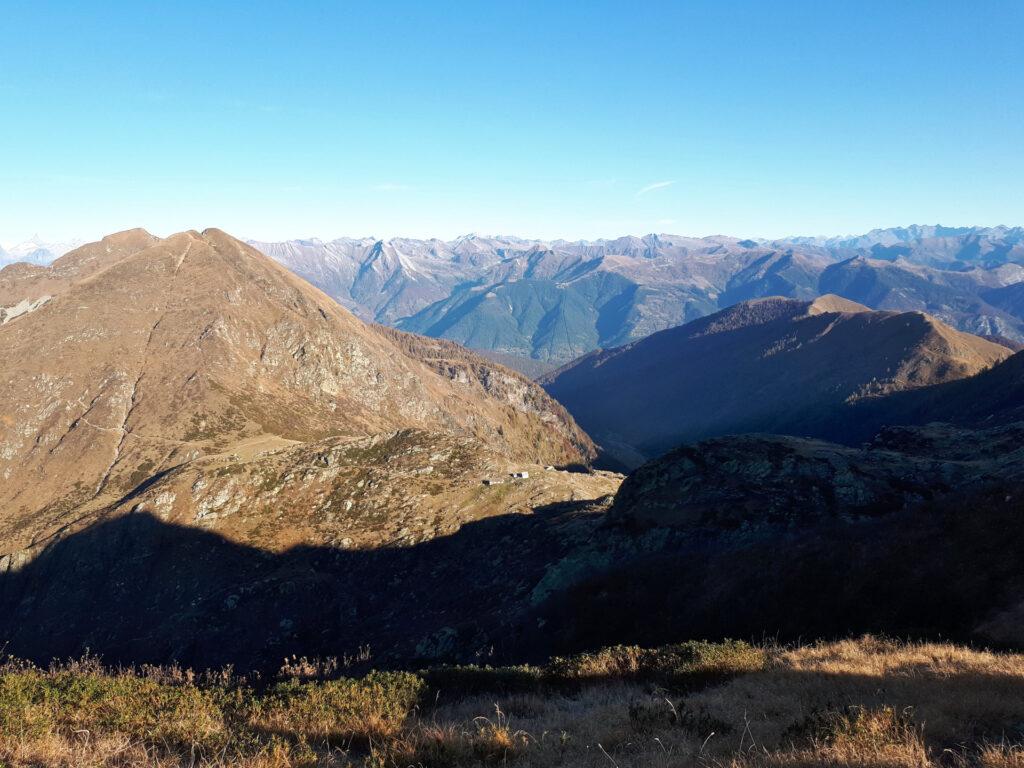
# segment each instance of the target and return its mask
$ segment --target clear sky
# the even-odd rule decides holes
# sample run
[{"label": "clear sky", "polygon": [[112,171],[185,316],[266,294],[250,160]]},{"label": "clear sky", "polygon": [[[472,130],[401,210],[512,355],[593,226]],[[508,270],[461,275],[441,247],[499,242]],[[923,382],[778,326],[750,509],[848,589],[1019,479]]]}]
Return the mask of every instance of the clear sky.
[{"label": "clear sky", "polygon": [[1011,0],[805,0],[634,2],[289,2],[0,0],[0,239],[87,237],[141,225],[157,234],[215,225],[240,236],[268,239],[314,236],[454,236],[465,233],[581,238],[662,232],[751,236],[859,233],[875,227],[913,223],[1024,225],[1024,1]]}]

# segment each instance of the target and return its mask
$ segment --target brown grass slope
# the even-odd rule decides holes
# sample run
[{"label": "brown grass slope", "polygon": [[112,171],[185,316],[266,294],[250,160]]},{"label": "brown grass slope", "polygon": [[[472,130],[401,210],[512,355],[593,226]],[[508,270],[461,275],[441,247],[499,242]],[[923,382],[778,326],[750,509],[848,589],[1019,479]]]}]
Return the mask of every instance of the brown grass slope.
[{"label": "brown grass slope", "polygon": [[623,347],[591,354],[542,380],[547,388],[614,459],[633,466],[678,444],[712,436],[748,432],[767,432],[815,435],[827,430],[835,412],[855,401],[968,377],[1006,358],[1011,352],[999,345],[953,329],[920,312],[877,312],[832,295],[810,302],[773,298],[751,301]]},{"label": "brown grass slope", "polygon": [[973,376],[925,388],[891,394],[885,397],[859,402],[845,412],[836,415],[832,428],[836,435],[847,435],[851,440],[866,439],[887,424],[919,425],[931,422],[947,422],[966,426],[992,427],[1024,420],[1024,353],[1016,352],[996,365]]},{"label": "brown grass slope", "polygon": [[78,280],[99,272],[123,259],[157,243],[160,239],[141,229],[134,229],[110,235],[95,243],[91,243],[69,252],[55,261],[48,268],[24,263],[16,263],[0,270],[0,306],[16,303],[26,298],[32,300],[47,296],[55,296],[65,291]]},{"label": "brown grass slope", "polygon": [[524,768],[667,768],[714,767],[1015,768],[1024,763],[1024,657],[937,643],[911,644],[867,638],[791,648],[755,647],[742,643],[684,643],[656,649],[617,647],[554,661],[542,667],[433,669],[418,673],[379,673],[323,680],[303,676],[325,666],[292,661],[264,687],[230,675],[196,676],[182,669],[109,670],[90,660],[41,669],[12,662],[0,668],[0,762],[13,768],[57,767],[242,768],[438,768],[506,765]]},{"label": "brown grass slope", "polygon": [[[157,239],[140,230],[119,234],[64,256],[49,269],[4,269],[1,287],[5,307],[49,296],[44,303],[0,325],[0,386],[7,395],[0,404],[0,539],[6,552],[62,527],[79,513],[114,502],[153,475],[204,456],[262,443],[264,448],[329,437],[354,438],[413,427],[476,438],[510,459],[557,464],[587,462],[593,447],[564,412],[535,386],[493,365],[489,373],[478,363],[476,379],[460,381],[359,320],[321,293],[260,253],[220,231],[212,229]],[[509,379],[496,396],[478,382],[484,376]]]}]

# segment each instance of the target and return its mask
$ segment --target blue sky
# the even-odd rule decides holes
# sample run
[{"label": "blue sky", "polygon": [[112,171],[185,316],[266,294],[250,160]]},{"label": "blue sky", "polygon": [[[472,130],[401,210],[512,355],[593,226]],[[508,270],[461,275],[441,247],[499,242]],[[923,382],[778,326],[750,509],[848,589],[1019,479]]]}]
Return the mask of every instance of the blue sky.
[{"label": "blue sky", "polygon": [[216,225],[236,235],[268,239],[310,236],[454,236],[468,232],[575,238],[663,232],[752,236],[853,233],[908,223],[1024,224],[1024,2],[1013,0],[678,2],[206,2],[66,2],[3,0],[0,45],[0,238],[92,236],[140,225],[158,234]]}]

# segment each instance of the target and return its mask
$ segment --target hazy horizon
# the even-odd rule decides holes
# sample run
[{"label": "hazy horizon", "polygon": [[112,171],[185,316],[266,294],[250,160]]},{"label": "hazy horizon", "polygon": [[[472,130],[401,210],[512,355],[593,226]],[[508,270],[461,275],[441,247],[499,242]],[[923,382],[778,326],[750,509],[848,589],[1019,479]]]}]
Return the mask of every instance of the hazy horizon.
[{"label": "hazy horizon", "polygon": [[[341,240],[362,240],[385,241],[398,239],[452,242],[461,238],[474,237],[499,240],[509,238],[525,241],[560,242],[599,242],[631,237],[642,238],[650,236],[695,238],[700,239],[723,237],[771,242],[806,238],[810,239],[837,240],[860,237],[875,231],[931,226],[952,229],[994,229],[998,228],[1017,229],[1024,225],[1003,223],[993,224],[914,223],[873,227],[864,231],[833,233],[792,233],[776,237],[764,237],[742,233],[719,232],[700,234],[672,231],[646,232],[625,232],[615,236],[594,238],[576,237],[543,237],[514,233],[491,233],[467,231],[453,237],[403,234],[386,235],[362,235],[342,234],[326,236],[311,234],[268,239],[252,237],[244,233],[227,232],[246,241],[271,243],[275,242],[318,241],[326,243]],[[129,229],[141,228],[158,237],[165,238],[177,233],[191,230],[200,231],[209,228],[225,229],[214,224],[206,226],[192,227],[171,231],[156,231],[146,226],[130,227],[91,235],[60,238],[49,238],[43,233],[36,232],[21,238],[0,238],[0,248],[10,248],[34,241],[44,244],[79,242],[85,243],[97,241],[108,235]]]},{"label": "hazy horizon", "polygon": [[656,2],[639,8],[607,3],[478,7],[405,3],[383,7],[303,3],[282,8],[189,3],[165,7],[83,7],[67,2],[11,4],[5,11],[8,35],[0,49],[0,100],[8,117],[0,125],[0,239],[91,237],[140,225],[165,234],[206,223],[259,241],[361,234],[453,239],[466,231],[510,233],[542,239],[595,239],[650,232],[714,233],[773,239],[800,233],[846,234],[915,221],[998,222],[1019,220],[1024,193],[1017,181],[1024,173],[1024,54],[1015,36],[1024,21],[1024,5],[1007,0],[969,6],[935,2],[832,4],[795,0],[768,5]]}]

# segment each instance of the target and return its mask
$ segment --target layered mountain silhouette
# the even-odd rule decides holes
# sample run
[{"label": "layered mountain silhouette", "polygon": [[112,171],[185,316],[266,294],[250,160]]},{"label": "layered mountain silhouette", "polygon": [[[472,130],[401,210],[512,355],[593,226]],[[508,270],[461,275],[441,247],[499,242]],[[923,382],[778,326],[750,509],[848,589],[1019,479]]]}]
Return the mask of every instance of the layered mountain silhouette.
[{"label": "layered mountain silhouette", "polygon": [[976,266],[959,270],[943,270],[912,264],[856,257],[827,267],[820,275],[818,285],[820,292],[840,295],[876,309],[928,312],[955,327],[975,334],[1020,339],[1022,313],[1010,302],[990,301],[989,297],[1016,287],[1024,274],[1018,264],[1004,264],[987,268]]},{"label": "layered mountain silhouette", "polygon": [[[1024,612],[1019,565],[1024,545],[1016,520],[1024,507],[1024,354],[1019,353],[974,376],[859,401],[846,412],[842,429],[875,436],[858,447],[787,435],[731,435],[680,446],[638,468],[623,483],[607,516],[608,529],[622,528],[634,540],[659,541],[643,554],[594,570],[550,599],[545,615],[560,619],[548,641],[553,647],[573,647],[582,642],[662,642],[676,635],[742,636],[763,631],[778,637],[839,636],[866,631],[925,637],[940,635],[1014,646],[1024,642]],[[594,554],[578,550],[560,566],[568,574],[593,558]],[[906,426],[878,427],[896,421]]]},{"label": "layered mountain silhouette", "polygon": [[[853,238],[793,238],[771,241],[723,237],[691,238],[669,235],[568,242],[468,236],[457,240],[302,240],[254,245],[317,286],[361,317],[505,356],[506,363],[525,358],[556,366],[595,349],[621,345],[750,299],[777,295],[808,300],[832,292],[875,309],[923,311],[960,330],[1024,341],[1024,316],[1018,302],[1000,300],[992,294],[1024,280],[1024,232],[1021,228],[917,226],[879,230]],[[523,370],[537,371],[535,362]]]},{"label": "layered mountain silhouette", "polygon": [[[799,360],[814,360],[813,346],[843,339],[842,321],[855,315],[857,334],[874,346],[817,368],[820,379],[837,385],[839,373],[864,370],[876,353],[892,364],[865,396],[857,395],[813,413],[787,400],[765,429],[796,434],[729,434],[678,446],[641,466],[624,481],[607,516],[607,528],[649,545],[602,567],[585,568],[600,560],[600,548],[577,550],[559,565],[562,573],[586,574],[551,595],[541,618],[552,622],[546,645],[558,649],[608,642],[664,642],[675,636],[833,637],[868,631],[920,637],[946,636],[1016,646],[1024,640],[1024,604],[1020,599],[1019,564],[1024,544],[1015,521],[1024,507],[1024,354],[997,352],[992,365],[993,346],[917,314],[868,312],[830,298],[824,306],[809,304],[805,316],[789,316],[799,324],[817,316],[829,318],[829,330],[811,338],[792,328],[765,356],[793,354],[794,382],[813,404],[820,390],[808,389]],[[718,381],[723,390],[746,390],[756,405],[732,404],[755,414],[762,393],[778,391],[769,366],[758,365],[750,375]],[[784,300],[763,300],[735,309],[742,315],[786,317]],[[611,382],[615,369],[603,371],[599,355],[577,375]],[[728,311],[690,325],[736,327]],[[853,446],[798,435],[813,431],[844,438]],[[671,404],[651,398],[651,413],[671,415]],[[665,391],[649,368],[647,394]],[[680,341],[684,327],[652,336]],[[677,396],[684,403],[689,392],[684,377]],[[694,410],[711,407],[703,398]],[[961,366],[981,369],[969,376]],[[614,366],[616,349],[604,364]]]},{"label": "layered mountain silhouette", "polygon": [[923,313],[878,312],[832,295],[808,302],[781,298],[756,299],[616,349],[592,353],[543,379],[548,392],[561,401],[599,443],[608,457],[632,467],[677,445],[718,435],[759,432],[840,437],[841,412],[856,402],[904,390],[926,387],[976,374],[1011,355],[1006,347],[953,329]]},{"label": "layered mountain silhouette", "polygon": [[[168,662],[272,671],[285,655],[344,655],[370,644],[377,664],[520,661],[621,642],[655,644],[687,637],[809,637],[872,631],[1014,643],[1024,638],[1017,518],[1024,493],[1021,446],[1024,411],[1024,353],[953,329],[922,312],[876,311],[837,296],[753,299],[621,347],[589,354],[551,377],[547,385],[624,465],[663,453],[628,476],[581,470],[596,449],[568,411],[535,383],[452,342],[365,323],[269,258],[220,231],[186,232],[162,240],[136,229],[81,248],[46,267],[18,264],[0,271],[0,383],[10,396],[0,403],[0,642],[8,652],[42,662],[92,651],[115,663]],[[809,265],[794,254],[753,264],[742,285],[797,286]]]}]

